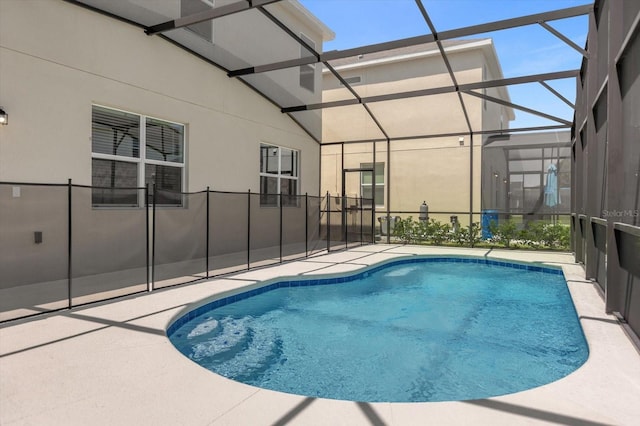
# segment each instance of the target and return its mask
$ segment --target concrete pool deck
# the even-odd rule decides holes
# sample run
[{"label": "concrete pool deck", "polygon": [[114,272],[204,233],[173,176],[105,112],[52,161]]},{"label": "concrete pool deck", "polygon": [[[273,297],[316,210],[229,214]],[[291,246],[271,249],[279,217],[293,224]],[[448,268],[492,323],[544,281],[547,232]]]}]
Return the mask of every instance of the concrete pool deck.
[{"label": "concrete pool deck", "polygon": [[[614,317],[604,313],[604,303],[593,283],[585,280],[582,267],[574,263],[572,254],[540,252],[391,245],[378,244],[360,247],[224,277],[47,315],[34,319],[13,322],[0,327],[0,425],[368,425],[469,425],[565,424],[586,425],[636,425],[640,415],[640,356]],[[425,403],[366,403],[305,397],[256,388],[229,380],[206,370],[180,354],[167,339],[165,330],[176,315],[188,307],[212,296],[233,292],[257,282],[283,276],[327,274],[356,270],[381,261],[413,254],[458,254],[562,265],[590,350],[589,359],[581,368],[563,379],[528,391],[483,400]]]}]

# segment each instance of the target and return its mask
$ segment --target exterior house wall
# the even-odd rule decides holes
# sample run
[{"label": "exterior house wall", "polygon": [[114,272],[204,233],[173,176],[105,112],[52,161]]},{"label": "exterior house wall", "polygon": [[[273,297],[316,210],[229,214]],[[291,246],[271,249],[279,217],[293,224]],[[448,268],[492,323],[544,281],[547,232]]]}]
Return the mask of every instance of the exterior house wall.
[{"label": "exterior house wall", "polygon": [[[482,104],[483,112],[482,124],[483,128],[489,130],[507,128],[509,127],[509,121],[515,120],[515,115],[513,109],[508,108],[499,104],[493,102],[481,100]],[[490,60],[485,50],[484,55],[485,64],[483,67],[483,80],[494,80],[504,78],[498,64]],[[507,87],[493,87],[484,90],[484,94],[492,97],[509,101],[509,96],[507,92]],[[483,142],[491,135],[482,135]]]},{"label": "exterior house wall", "polygon": [[[275,106],[239,80],[231,79],[221,70],[157,36],[147,36],[142,29],[112,18],[60,0],[25,0],[21,1],[0,1],[0,103],[10,117],[9,125],[0,127],[0,182],[66,183],[69,178],[77,185],[92,185],[92,105],[100,105],[185,125],[185,159],[184,192],[203,191],[208,185],[212,190],[260,192],[260,142],[299,150],[299,193],[317,194],[319,185],[319,145],[302,129]],[[1,288],[41,283],[45,278],[65,288],[67,240],[67,188],[4,185],[0,194],[1,225],[0,264]],[[146,269],[145,210],[141,208],[92,209],[91,190],[73,188],[73,276],[77,285],[74,292],[82,292],[79,277],[132,270],[128,279],[118,278],[120,285],[144,283]],[[196,215],[205,213],[201,203],[192,201],[168,214],[169,209],[158,215],[158,229],[168,229],[174,234],[158,237],[157,259],[170,263],[204,256],[204,225],[191,222]],[[215,227],[217,246],[231,250],[234,245],[224,245],[223,241],[246,242],[243,230],[230,226]],[[252,219],[258,221],[261,216],[277,218],[277,208],[259,208],[258,196],[252,198]],[[273,237],[256,232],[252,237],[252,249],[273,245]],[[246,225],[247,207],[243,200],[236,213]],[[34,243],[34,231],[42,232],[42,243]],[[190,229],[190,233],[173,232],[181,226]],[[297,46],[289,55],[296,58],[301,53]],[[91,291],[110,291],[108,287]],[[241,251],[246,244],[236,244]]]},{"label": "exterior house wall", "polygon": [[140,29],[62,1],[26,1],[1,2],[0,8],[0,101],[11,117],[11,124],[2,129],[0,145],[0,181],[56,182],[63,183],[70,177],[76,184],[91,184],[91,106],[97,104],[185,124],[186,190],[201,190],[209,186],[219,190],[259,191],[259,143],[266,142],[301,150],[301,193],[317,194],[319,147],[302,129],[270,103],[240,82],[227,77],[225,73],[160,38],[146,36]]},{"label": "exterior house wall", "polygon": [[[385,188],[384,202],[376,201],[378,215],[386,215],[387,207],[392,212],[417,212],[424,200],[432,212],[444,212],[429,216],[448,223],[451,215],[457,215],[461,225],[469,224],[470,188],[470,163],[473,162],[473,211],[481,211],[481,195],[482,136],[473,136],[473,161],[470,157],[470,136],[465,134],[463,146],[457,136],[408,140],[391,140],[390,165],[387,160],[387,142],[376,142],[376,163],[384,163],[385,183],[390,182],[390,201]],[[362,82],[353,85],[354,90],[362,97],[409,91],[432,87],[452,86],[452,82],[440,53],[436,50],[430,54],[418,53],[401,60],[369,61],[366,54],[357,63],[344,65],[338,69],[345,79],[360,77]],[[448,93],[423,97],[373,103],[368,105],[391,137],[407,135],[433,135],[459,132],[466,124],[457,93]],[[447,54],[458,83],[462,84],[495,78],[492,74],[483,74],[483,67],[493,70],[497,67],[485,53],[486,42],[469,49],[456,48]],[[362,117],[350,113],[353,106],[323,109],[324,140],[348,141],[362,134],[363,126],[374,127]],[[329,145],[322,148],[322,192],[342,193],[342,149],[340,145]],[[474,129],[500,128],[500,113],[504,114],[505,128],[509,125],[503,106],[483,108],[483,100],[472,96],[463,95],[469,121]],[[373,143],[344,144],[344,168],[356,168],[373,161]],[[323,102],[344,99],[344,90],[330,75],[325,75]],[[346,184],[347,195],[358,196],[361,192],[359,179],[350,179]],[[392,214],[392,216],[412,216],[417,220],[418,213]],[[496,89],[496,93],[490,95],[503,98],[509,95]]]}]

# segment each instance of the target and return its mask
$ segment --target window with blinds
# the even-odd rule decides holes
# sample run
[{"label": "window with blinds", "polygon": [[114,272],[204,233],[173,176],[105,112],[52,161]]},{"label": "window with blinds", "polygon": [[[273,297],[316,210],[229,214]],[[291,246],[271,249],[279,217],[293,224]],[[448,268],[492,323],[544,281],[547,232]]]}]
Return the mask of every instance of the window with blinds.
[{"label": "window with blinds", "polygon": [[298,167],[299,151],[271,145],[260,144],[260,204],[263,206],[271,206],[278,207],[280,198],[283,206],[297,206],[298,202],[298,184],[299,172]]},{"label": "window with blinds", "polygon": [[136,207],[144,204],[140,187],[155,185],[163,194],[160,204],[177,206],[181,205],[184,177],[184,125],[95,105],[92,109],[92,184],[93,188],[92,201],[93,206],[105,206]]}]

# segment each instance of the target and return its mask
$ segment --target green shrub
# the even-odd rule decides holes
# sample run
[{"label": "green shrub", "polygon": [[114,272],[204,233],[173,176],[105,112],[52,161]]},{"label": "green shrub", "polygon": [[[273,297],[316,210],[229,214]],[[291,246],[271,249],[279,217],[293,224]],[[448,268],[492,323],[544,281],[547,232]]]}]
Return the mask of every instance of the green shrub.
[{"label": "green shrub", "polygon": [[570,246],[570,230],[569,226],[560,224],[550,224],[543,221],[537,221],[535,222],[530,222],[524,230],[520,234],[519,238],[528,246],[538,248],[545,248],[567,250]]},{"label": "green shrub", "polygon": [[433,219],[430,219],[427,226],[428,230],[427,234],[430,241],[435,245],[441,245],[448,240],[451,230],[451,226],[447,223],[442,223]]},{"label": "green shrub", "polygon": [[[443,223],[433,219],[415,222],[411,216],[405,219],[399,219],[395,224],[392,235],[405,244],[430,243],[438,246],[447,243],[451,243],[461,246],[475,247],[481,240],[481,228],[479,223],[473,223],[466,227],[460,227],[454,230],[448,223]],[[524,230],[518,231],[516,222],[508,220],[498,224],[492,221],[489,227],[493,235],[492,241],[508,248],[513,246],[514,242],[533,248],[543,248],[568,250],[570,242],[570,230],[568,226],[559,224],[552,225],[542,221],[529,222]]]},{"label": "green shrub", "polygon": [[481,237],[481,229],[479,223],[473,223],[466,227],[460,227],[454,230],[454,232],[450,234],[452,242],[458,245],[463,246],[468,246],[473,247],[480,241]]},{"label": "green shrub", "polygon": [[480,224],[476,222],[477,223],[471,223],[466,229],[466,242],[470,247],[474,247],[481,239],[481,228]]},{"label": "green shrub", "polygon": [[413,227],[414,233],[414,238],[419,242],[423,242],[429,240],[431,231],[428,221],[422,221],[417,222]]},{"label": "green shrub", "polygon": [[540,247],[542,241],[544,237],[544,232],[545,222],[529,222],[524,229],[520,232],[518,237],[522,240],[524,244],[530,247]]},{"label": "green shrub", "polygon": [[449,240],[453,243],[461,246],[465,244],[466,239],[466,235],[465,228],[464,228],[460,226],[458,227],[453,229],[449,236]]},{"label": "green shrub", "polygon": [[[405,219],[401,219],[396,222],[393,233],[393,236],[397,237],[400,241],[406,244],[413,243],[425,243],[429,242],[435,245],[441,245],[446,242],[451,238],[451,226],[447,223],[442,223],[436,220],[432,219],[428,221],[423,221],[415,222],[411,216]],[[466,241],[465,237],[462,242]]]},{"label": "green shrub", "polygon": [[565,225],[557,224],[553,225],[551,224],[547,224],[544,229],[542,243],[543,241],[544,245],[550,248],[563,249],[568,249],[570,245],[570,230],[569,226]]},{"label": "green shrub", "polygon": [[407,219],[399,219],[395,224],[393,232],[393,236],[399,238],[402,242],[406,244],[411,243],[416,241],[417,232],[416,226],[419,224],[416,224],[410,215]]},{"label": "green shrub", "polygon": [[518,237],[517,224],[512,220],[507,220],[499,223],[499,224],[494,221],[490,222],[489,228],[493,236],[493,240],[500,244],[503,244],[506,248],[510,247],[512,241]]}]

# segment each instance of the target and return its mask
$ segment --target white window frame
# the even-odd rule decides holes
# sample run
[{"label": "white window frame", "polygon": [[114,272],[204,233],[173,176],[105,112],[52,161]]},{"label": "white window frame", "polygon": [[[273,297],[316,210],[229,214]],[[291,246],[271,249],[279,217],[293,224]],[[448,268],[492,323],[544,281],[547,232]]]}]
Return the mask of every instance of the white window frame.
[{"label": "white window frame", "polygon": [[[363,182],[364,173],[360,173],[360,195],[363,199],[363,187],[372,187],[372,194],[374,194],[377,187],[381,186],[383,190],[383,194],[385,194],[384,190],[386,181],[385,176],[385,162],[377,162],[375,163],[361,163],[360,166],[362,168],[373,168],[372,183],[367,183]],[[381,165],[383,169],[382,175],[383,179],[383,183],[376,183],[376,165]],[[385,196],[383,198],[381,203],[377,196],[375,200],[376,204],[376,208],[385,206]]]},{"label": "white window frame", "polygon": [[[92,104],[92,112],[94,107],[135,115],[139,118],[139,158],[133,157],[99,153],[91,152],[91,159],[99,159],[132,163],[137,164],[137,186],[141,188],[146,186],[145,173],[147,164],[173,167],[181,169],[181,192],[185,192],[186,151],[187,127],[185,124],[148,115],[144,115],[126,110],[98,104]],[[147,159],[146,156],[147,149],[146,145],[146,127],[147,119],[152,119],[180,126],[183,128],[182,155],[182,163],[175,162]],[[122,208],[126,206],[115,204],[98,204],[93,206],[95,208]],[[146,206],[146,201],[143,194],[139,194],[137,207]],[[167,205],[169,206],[182,207],[181,205]],[[149,192],[153,189],[149,187]]]},{"label": "white window frame", "polygon": [[[299,179],[300,171],[300,159],[301,151],[289,147],[281,146],[266,142],[260,142],[260,150],[264,146],[271,148],[275,148],[278,150],[277,173],[278,174],[262,172],[260,169],[259,177],[277,178],[277,182],[278,196],[281,192],[281,179],[296,180],[296,196],[300,195],[300,184],[299,186],[300,178]],[[284,149],[289,150],[297,153],[296,159],[297,163],[295,167],[297,174],[294,176],[286,175],[282,174],[282,150]],[[261,197],[260,206],[263,207],[280,207],[280,197],[278,197],[276,204],[263,204]],[[262,196],[262,186],[260,183],[260,193]],[[271,196],[276,194],[267,194]]]}]

